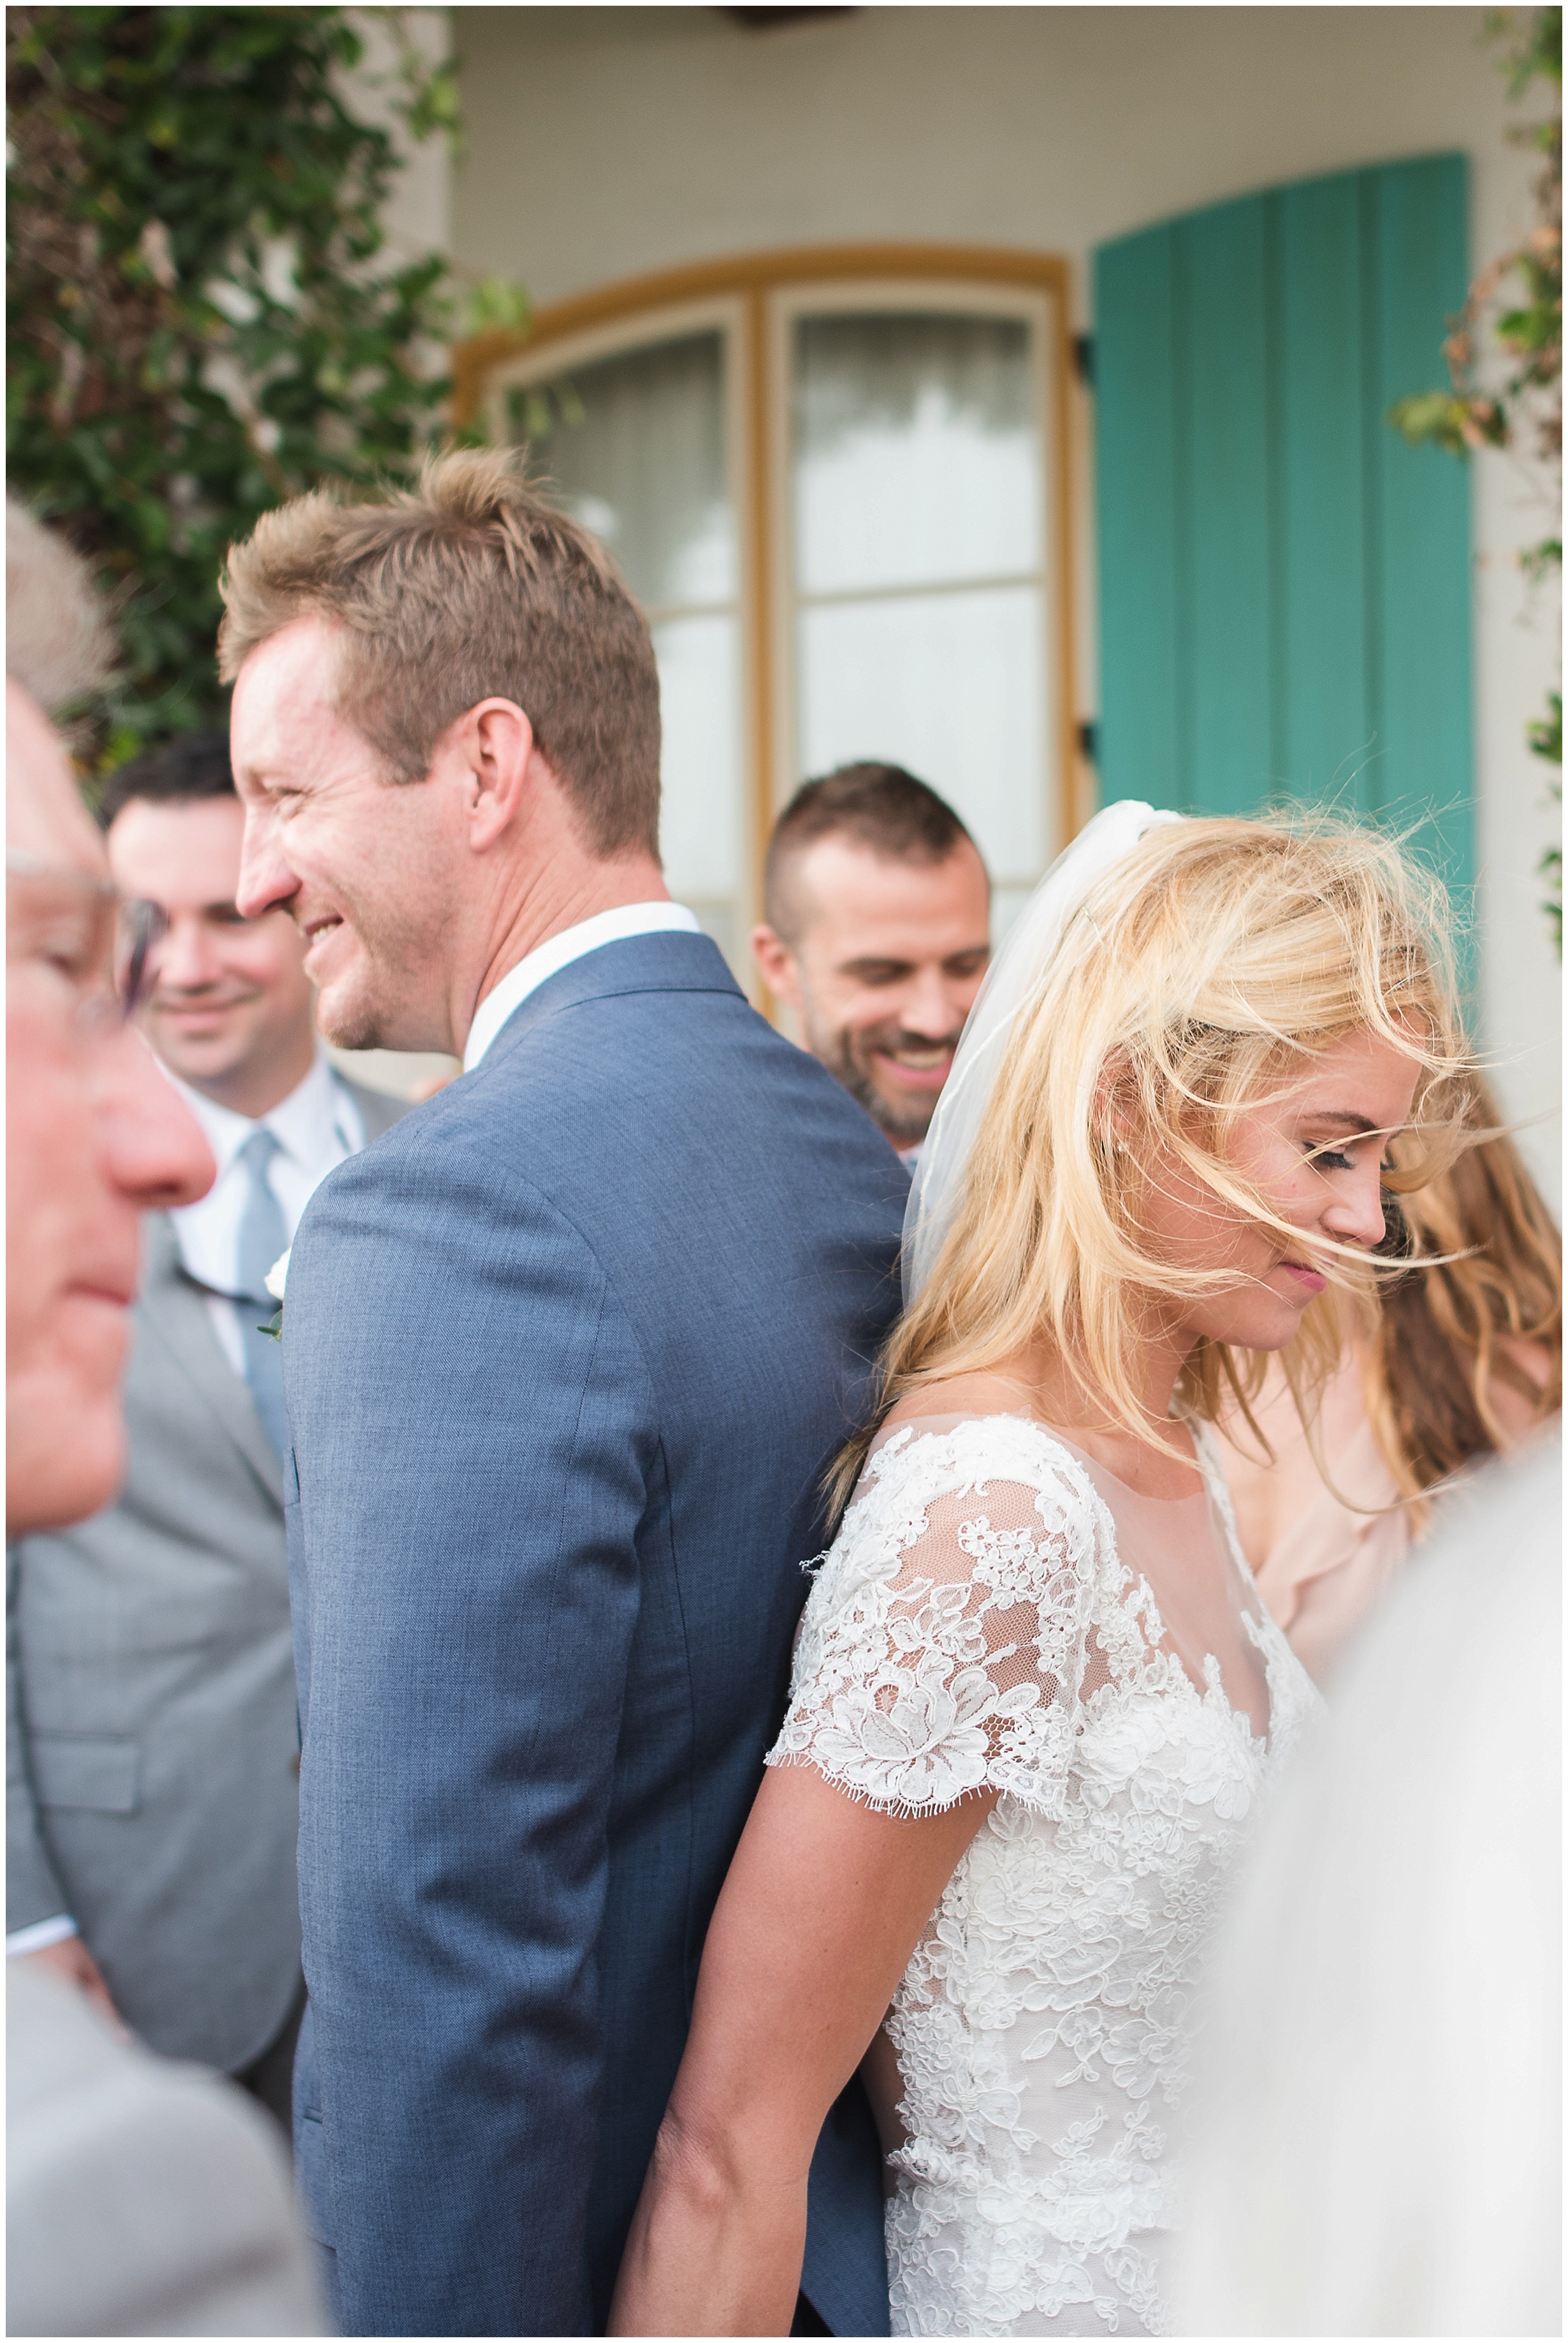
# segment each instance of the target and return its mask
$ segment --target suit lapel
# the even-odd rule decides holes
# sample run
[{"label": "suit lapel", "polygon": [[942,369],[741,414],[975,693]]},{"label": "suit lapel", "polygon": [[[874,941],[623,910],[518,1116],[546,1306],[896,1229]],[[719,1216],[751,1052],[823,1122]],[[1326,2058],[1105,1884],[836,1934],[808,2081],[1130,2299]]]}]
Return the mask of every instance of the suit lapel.
[{"label": "suit lapel", "polygon": [[196,1401],[213,1415],[256,1473],[267,1495],[282,1509],[282,1473],[247,1387],[228,1363],[213,1327],[202,1289],[184,1271],[173,1226],[166,1213],[148,1213],[144,1220],[145,1255],[138,1312],[144,1332],[158,1342],[188,1386]]}]

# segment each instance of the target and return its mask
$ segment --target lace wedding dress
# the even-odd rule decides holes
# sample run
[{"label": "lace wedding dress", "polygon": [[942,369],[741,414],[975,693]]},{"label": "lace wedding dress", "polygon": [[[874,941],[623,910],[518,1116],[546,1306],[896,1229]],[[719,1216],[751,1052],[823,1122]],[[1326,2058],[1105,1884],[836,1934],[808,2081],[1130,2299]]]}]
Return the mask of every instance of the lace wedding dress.
[{"label": "lace wedding dress", "polygon": [[931,1417],[883,1435],[813,1585],[797,1642],[790,1709],[769,1764],[808,1764],[855,1798],[900,1816],[937,1812],[985,1785],[1001,1794],[950,1880],[900,1983],[886,2024],[900,2073],[905,2144],[895,2153],[886,2230],[894,2335],[1160,2334],[1161,2249],[1173,2221],[1170,2144],[1183,2070],[1185,2022],[1215,1899],[1261,1786],[1319,1696],[1251,1586],[1207,1434],[1194,1427],[1208,1493],[1169,1502],[1141,1496],[1060,1437],[1023,1416]]}]

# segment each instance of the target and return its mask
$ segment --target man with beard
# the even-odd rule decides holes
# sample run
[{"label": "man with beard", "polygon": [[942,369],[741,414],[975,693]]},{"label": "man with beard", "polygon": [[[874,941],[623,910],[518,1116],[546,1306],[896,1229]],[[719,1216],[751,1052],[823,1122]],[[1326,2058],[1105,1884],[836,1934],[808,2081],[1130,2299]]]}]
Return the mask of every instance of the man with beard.
[{"label": "man with beard", "polygon": [[764,876],[765,922],[753,931],[753,951],[766,984],[796,1013],[803,1043],[869,1111],[905,1161],[912,1162],[926,1134],[960,1032],[989,963],[990,882],[982,858],[960,818],[930,787],[898,766],[859,762],[803,785],[779,819],[769,845]]}]

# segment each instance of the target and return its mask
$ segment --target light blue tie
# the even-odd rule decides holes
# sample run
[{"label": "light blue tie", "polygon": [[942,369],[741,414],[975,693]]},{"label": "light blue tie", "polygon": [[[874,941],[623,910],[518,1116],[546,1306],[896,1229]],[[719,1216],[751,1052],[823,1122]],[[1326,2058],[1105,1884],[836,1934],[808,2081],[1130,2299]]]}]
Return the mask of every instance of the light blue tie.
[{"label": "light blue tie", "polygon": [[249,1189],[240,1225],[238,1258],[238,1302],[246,1378],[260,1417],[281,1463],[287,1445],[280,1342],[263,1330],[276,1312],[277,1303],[266,1289],[266,1276],[289,1244],[283,1213],[266,1174],[280,1143],[269,1129],[260,1125],[244,1144],[236,1159],[246,1168]]}]

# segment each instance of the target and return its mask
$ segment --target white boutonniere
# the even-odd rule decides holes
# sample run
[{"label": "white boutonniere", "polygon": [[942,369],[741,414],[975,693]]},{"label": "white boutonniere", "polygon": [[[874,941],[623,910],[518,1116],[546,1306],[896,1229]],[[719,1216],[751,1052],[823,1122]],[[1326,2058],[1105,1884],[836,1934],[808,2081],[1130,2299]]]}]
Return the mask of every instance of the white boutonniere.
[{"label": "white boutonniere", "polygon": [[265,1283],[267,1292],[276,1300],[279,1306],[272,1320],[258,1330],[281,1340],[283,1312],[286,1277],[291,1248],[280,1256],[266,1274]]}]

